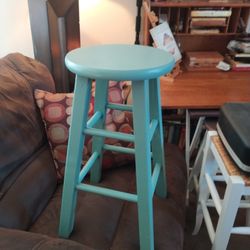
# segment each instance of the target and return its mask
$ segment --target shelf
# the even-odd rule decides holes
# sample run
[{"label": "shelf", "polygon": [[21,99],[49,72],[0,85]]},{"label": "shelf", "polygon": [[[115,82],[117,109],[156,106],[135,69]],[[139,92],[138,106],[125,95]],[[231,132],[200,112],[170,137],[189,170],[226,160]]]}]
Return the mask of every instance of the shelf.
[{"label": "shelf", "polygon": [[[250,0],[239,0],[217,1],[216,2],[207,0],[185,0],[151,1],[147,0],[151,10],[159,17],[161,21],[167,21],[180,47],[182,52],[189,51],[210,50],[210,49],[218,51],[223,54],[226,52],[226,47],[229,41],[238,37],[242,34],[246,26],[250,21]],[[150,37],[149,30],[151,26],[147,18],[145,18],[144,27],[144,44],[151,45],[152,43],[152,38]],[[192,26],[192,21],[197,18],[201,19],[200,22],[199,29],[204,33],[196,34],[190,33],[196,30],[198,24]],[[222,23],[219,25],[212,25],[212,21],[205,26],[206,22],[212,18],[219,18]],[[213,39],[213,43],[211,43],[211,39]],[[213,32],[219,32],[217,33],[211,33]]]},{"label": "shelf", "polygon": [[226,2],[225,1],[211,2],[207,0],[201,1],[194,1],[190,0],[186,1],[174,0],[170,0],[166,1],[151,1],[151,7],[184,7],[184,8],[196,6],[194,7],[250,7],[250,1],[248,0],[238,0],[230,1],[230,0]]},{"label": "shelf", "polygon": [[182,37],[183,35],[183,37],[186,36],[236,36],[240,34],[238,33],[220,33],[216,34],[218,33],[214,34],[210,33],[199,34],[183,33],[174,33],[174,36]]}]

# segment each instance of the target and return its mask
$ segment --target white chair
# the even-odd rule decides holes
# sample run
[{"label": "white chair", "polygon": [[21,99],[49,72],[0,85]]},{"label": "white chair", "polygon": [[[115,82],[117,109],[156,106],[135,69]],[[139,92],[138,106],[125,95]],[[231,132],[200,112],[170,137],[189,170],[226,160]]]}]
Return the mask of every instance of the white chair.
[{"label": "white chair", "polygon": [[[192,110],[190,111],[186,110],[186,152],[185,150],[186,163],[188,167],[187,203],[188,205],[189,194],[195,187],[195,191],[198,192],[199,184],[199,178],[202,162],[205,143],[206,136],[207,132],[211,130],[215,130],[218,119],[219,111],[217,110],[202,111]],[[197,124],[191,143],[190,142],[190,121],[191,117],[195,118],[199,117]],[[190,158],[194,152],[195,148],[199,148],[193,164],[190,164]],[[201,136],[203,131],[205,131],[204,136]],[[198,145],[200,140],[200,145]]]},{"label": "white chair", "polygon": [[[209,131],[207,135],[202,164],[202,168],[199,181],[199,195],[196,216],[196,225],[193,234],[197,234],[204,218],[211,242],[212,242],[212,250],[223,250],[227,248],[229,240],[231,234],[250,234],[250,204],[249,200],[250,190],[250,177],[240,170],[235,164],[228,154],[216,131]],[[235,227],[234,223],[237,212],[239,208],[243,208],[247,209],[246,226],[240,227]],[[215,207],[219,217],[216,227],[214,228],[210,215],[208,207]],[[226,182],[224,197],[225,198],[221,199],[216,186],[216,182]]]}]

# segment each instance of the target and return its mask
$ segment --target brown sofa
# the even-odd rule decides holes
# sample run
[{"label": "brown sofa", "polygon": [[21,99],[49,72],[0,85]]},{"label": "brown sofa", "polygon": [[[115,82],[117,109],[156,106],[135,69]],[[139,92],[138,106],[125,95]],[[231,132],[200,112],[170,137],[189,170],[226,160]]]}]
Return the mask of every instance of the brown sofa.
[{"label": "brown sofa", "polygon": [[[111,249],[115,250],[122,249],[139,249],[137,215],[136,204],[83,192],[79,193],[77,206],[76,223],[70,239],[59,239],[57,235],[59,218],[62,186],[57,182],[55,168],[39,111],[34,100],[33,93],[36,88],[54,92],[55,91],[53,79],[45,66],[34,60],[19,54],[11,54],[0,60],[0,156],[0,249]],[[166,154],[168,189],[168,196],[165,200],[154,196],[155,245],[155,249],[183,249],[185,212],[186,168],[182,153],[173,145],[166,145]],[[100,185],[116,188],[123,191],[135,192],[134,168],[133,164],[103,171],[103,179]]]}]

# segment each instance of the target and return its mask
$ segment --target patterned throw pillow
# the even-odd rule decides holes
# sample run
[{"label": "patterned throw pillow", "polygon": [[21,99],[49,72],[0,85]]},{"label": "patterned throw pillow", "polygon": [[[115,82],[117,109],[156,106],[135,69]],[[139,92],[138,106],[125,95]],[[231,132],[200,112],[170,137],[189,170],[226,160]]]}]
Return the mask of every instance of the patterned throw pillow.
[{"label": "patterned throw pillow", "polygon": [[[65,164],[71,116],[73,93],[52,93],[37,89],[34,94],[35,96],[36,102],[40,110],[42,118],[44,122],[48,139],[52,152],[56,168],[57,176],[59,181],[63,180]],[[133,133],[132,124],[132,116],[130,112],[127,112],[115,110],[107,110],[106,119],[106,129],[112,131],[116,131],[128,133]],[[103,168],[108,168],[120,166],[128,163],[133,160],[133,156],[128,154],[124,154],[108,151],[104,151],[103,162],[102,164]],[[124,82],[115,82],[111,81],[109,84],[109,102],[121,104],[125,103],[126,87]],[[83,153],[82,164],[90,157],[92,144],[92,137],[86,135]],[[107,138],[104,143],[120,146],[129,147],[133,147],[132,143]],[[93,83],[92,93],[89,110],[89,116],[93,115],[94,109],[94,102],[95,86]]]}]

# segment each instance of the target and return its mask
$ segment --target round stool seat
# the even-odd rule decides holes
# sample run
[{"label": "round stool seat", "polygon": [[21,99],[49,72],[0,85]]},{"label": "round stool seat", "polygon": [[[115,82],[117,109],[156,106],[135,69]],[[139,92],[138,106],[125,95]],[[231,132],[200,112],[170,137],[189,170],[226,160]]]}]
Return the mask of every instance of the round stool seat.
[{"label": "round stool seat", "polygon": [[66,55],[65,62],[68,69],[79,76],[95,79],[112,80],[143,80],[156,78],[169,72],[173,67],[175,62],[172,56],[167,52],[163,50],[147,46],[135,45],[126,45],[116,44],[114,45],[109,45],[85,47],[73,50]]}]

